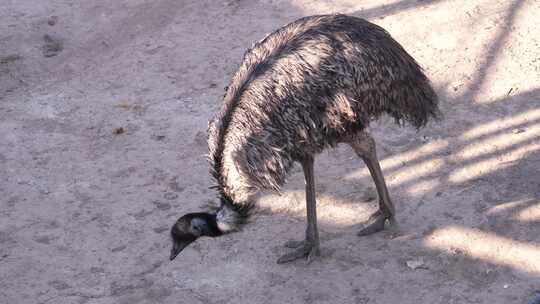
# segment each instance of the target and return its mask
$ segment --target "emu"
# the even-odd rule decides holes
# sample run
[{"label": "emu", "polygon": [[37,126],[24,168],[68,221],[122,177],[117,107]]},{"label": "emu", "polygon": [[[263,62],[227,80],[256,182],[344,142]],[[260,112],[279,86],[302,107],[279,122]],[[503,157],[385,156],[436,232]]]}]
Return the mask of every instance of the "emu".
[{"label": "emu", "polygon": [[221,109],[209,122],[208,133],[209,159],[220,201],[219,207],[212,212],[189,213],[179,218],[170,230],[173,245],[170,255],[171,261],[187,246],[201,236],[215,237],[237,230],[245,221],[254,202],[256,194],[262,190],[280,190],[294,161],[302,165],[306,186],[307,226],[305,240],[287,242],[285,246],[293,249],[279,258],[278,264],[302,258],[312,259],[320,254],[316,212],[314,172],[314,156],[326,149],[346,142],[366,164],[376,186],[379,208],[370,218],[359,235],[367,235],[383,230],[386,222],[394,223],[395,213],[376,154],[375,143],[368,130],[369,123],[386,113],[399,123],[408,122],[418,129],[439,115],[438,100],[429,80],[415,60],[384,29],[361,18],[338,14],[305,17],[291,23],[266,36],[245,53],[242,63],[228,86]]}]

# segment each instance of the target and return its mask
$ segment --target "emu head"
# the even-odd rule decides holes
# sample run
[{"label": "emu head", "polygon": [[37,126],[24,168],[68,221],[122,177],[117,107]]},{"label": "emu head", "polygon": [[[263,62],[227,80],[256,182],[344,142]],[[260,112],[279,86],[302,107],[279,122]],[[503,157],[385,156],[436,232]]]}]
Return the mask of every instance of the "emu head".
[{"label": "emu head", "polygon": [[208,213],[190,213],[184,215],[177,220],[171,229],[172,248],[170,254],[170,259],[171,261],[185,248],[190,244],[202,236],[216,237],[221,235],[222,233],[219,229],[216,220],[216,215]]}]

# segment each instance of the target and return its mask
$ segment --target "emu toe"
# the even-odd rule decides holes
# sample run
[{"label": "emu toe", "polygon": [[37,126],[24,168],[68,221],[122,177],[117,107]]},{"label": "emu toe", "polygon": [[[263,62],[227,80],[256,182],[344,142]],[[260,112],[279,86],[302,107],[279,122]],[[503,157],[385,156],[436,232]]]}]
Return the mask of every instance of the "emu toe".
[{"label": "emu toe", "polygon": [[306,241],[290,241],[285,244],[285,246],[291,248],[295,248],[294,250],[280,257],[277,261],[278,264],[282,264],[294,261],[303,258],[307,258],[308,264],[312,261],[318,256],[320,256],[320,252],[319,248]]},{"label": "emu toe", "polygon": [[357,236],[365,236],[373,234],[380,231],[384,230],[385,226],[386,220],[389,220],[392,225],[394,221],[392,216],[388,215],[387,215],[379,210],[378,211],[371,215],[367,222],[362,230],[358,232]]}]

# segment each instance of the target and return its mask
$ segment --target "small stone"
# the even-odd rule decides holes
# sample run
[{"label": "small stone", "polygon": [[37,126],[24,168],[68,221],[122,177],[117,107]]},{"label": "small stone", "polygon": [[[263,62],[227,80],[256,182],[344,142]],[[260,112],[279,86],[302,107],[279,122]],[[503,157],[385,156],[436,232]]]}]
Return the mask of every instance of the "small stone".
[{"label": "small stone", "polygon": [[91,273],[104,273],[105,271],[105,269],[101,267],[91,267],[90,270]]},{"label": "small stone", "polygon": [[50,244],[50,238],[47,236],[42,236],[34,238],[34,242],[35,241],[39,243],[46,244]]},{"label": "small stone", "polygon": [[156,233],[160,234],[168,230],[170,228],[167,226],[163,226],[159,227],[153,228],[153,231]]},{"label": "small stone", "polygon": [[424,261],[423,258],[420,258],[418,259],[406,261],[407,266],[412,269],[414,270],[419,269],[426,269],[428,268],[424,265]]},{"label": "small stone", "polygon": [[154,140],[158,141],[162,141],[164,140],[166,136],[164,135],[153,135],[150,137]]},{"label": "small stone", "polygon": [[112,252],[116,252],[124,250],[126,247],[125,245],[122,245],[111,249]]},{"label": "small stone", "polygon": [[159,46],[152,48],[144,51],[144,53],[149,55],[153,55],[159,52],[160,49],[164,47],[162,46]]},{"label": "small stone", "polygon": [[118,127],[120,128],[116,128],[113,130],[113,134],[118,135],[125,133],[126,130],[122,127]]},{"label": "small stone", "polygon": [[52,57],[57,55],[64,49],[60,40],[51,36],[47,34],[46,33],[43,37],[44,42],[45,42],[42,48],[42,50],[44,57]]},{"label": "small stone", "polygon": [[63,281],[57,280],[52,281],[48,282],[48,284],[57,290],[64,290],[70,288],[69,284]]},{"label": "small stone", "polygon": [[5,64],[10,63],[15,61],[23,59],[21,58],[23,57],[17,54],[13,54],[9,55],[0,57],[0,64]]},{"label": "small stone", "polygon": [[144,219],[144,218],[152,213],[152,211],[147,211],[143,209],[143,210],[140,211],[132,215],[135,217],[135,218],[139,220]]},{"label": "small stone", "polygon": [[158,201],[154,201],[153,204],[160,210],[165,211],[170,209],[171,207],[172,206],[168,203],[163,203]]},{"label": "small stone", "polygon": [[170,192],[168,192],[164,194],[164,198],[169,200],[173,200],[177,198],[178,198],[178,194]]},{"label": "small stone", "polygon": [[58,20],[58,16],[53,16],[49,17],[47,22],[49,26],[54,26],[56,24]]}]

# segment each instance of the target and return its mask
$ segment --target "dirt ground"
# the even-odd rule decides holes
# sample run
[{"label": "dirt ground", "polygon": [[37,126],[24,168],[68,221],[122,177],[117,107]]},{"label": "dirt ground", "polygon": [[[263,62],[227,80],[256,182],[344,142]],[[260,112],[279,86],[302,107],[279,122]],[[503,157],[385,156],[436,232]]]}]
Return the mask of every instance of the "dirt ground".
[{"label": "dirt ground", "polygon": [[[9,0],[0,2],[0,303],[352,303],[360,304],[413,303],[526,303],[540,288],[540,18],[540,1],[462,0],[357,0],[327,1],[97,0],[93,1]],[[243,231],[215,239],[201,239],[170,263],[168,228],[183,213],[196,211],[215,197],[205,157],[207,120],[219,107],[224,89],[239,63],[245,49],[271,31],[304,15],[341,12],[363,17],[386,28],[423,66],[437,88],[445,118],[417,132],[409,127],[399,128],[386,118],[372,126],[390,193],[398,209],[398,228],[363,238],[355,235],[377,204],[370,176],[362,162],[345,146],[323,153],[316,160],[319,223],[322,241],[322,258],[308,265],[303,261],[277,266],[285,240],[302,238],[305,228],[304,190],[301,170],[296,167],[282,195],[267,193],[261,198],[259,211]]]}]

